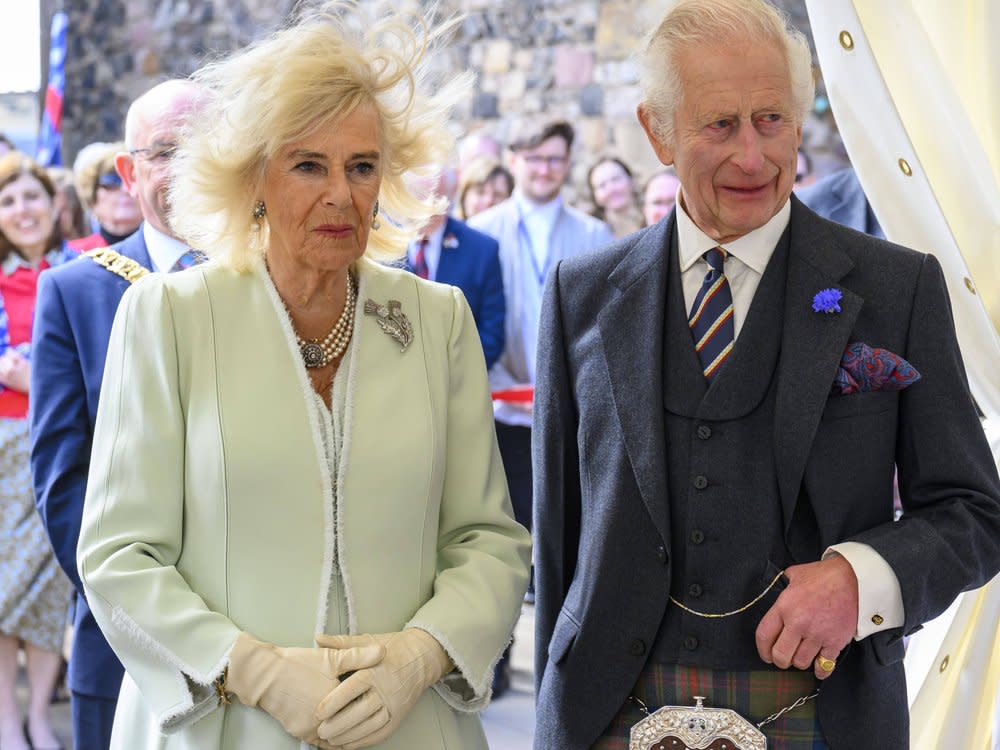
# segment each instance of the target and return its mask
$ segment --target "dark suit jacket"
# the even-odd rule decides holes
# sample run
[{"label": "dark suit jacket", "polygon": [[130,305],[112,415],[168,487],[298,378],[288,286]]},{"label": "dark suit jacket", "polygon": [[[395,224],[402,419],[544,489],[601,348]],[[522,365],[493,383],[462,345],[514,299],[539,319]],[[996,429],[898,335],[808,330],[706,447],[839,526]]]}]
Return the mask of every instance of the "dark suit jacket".
[{"label": "dark suit jacket", "polygon": [[470,227],[462,221],[448,217],[443,237],[454,237],[457,242],[455,247],[442,247],[435,281],[458,287],[463,293],[473,313],[485,355],[487,370],[499,358],[504,346],[505,301],[497,240]]},{"label": "dark suit jacket", "polygon": [[[106,698],[117,698],[123,670],[95,622],[87,604],[76,565],[76,557],[95,419],[109,338],[118,303],[129,282],[87,258],[81,258],[47,272],[40,277],[33,329],[30,414],[31,426],[31,462],[36,504],[54,549],[57,560],[76,587],[75,638],[68,677],[71,691]],[[151,264],[141,229],[114,248],[149,269]]]},{"label": "dark suit jacket", "polygon": [[804,204],[823,217],[865,233],[884,239],[885,235],[874,214],[855,171],[850,167],[830,174],[813,184],[798,191],[796,195]]},{"label": "dark suit jacket", "polygon": [[[822,689],[818,711],[824,734],[832,750],[900,749],[908,746],[902,638],[945,609],[959,592],[984,584],[1000,567],[1000,481],[968,390],[942,274],[937,260],[822,220],[793,197],[784,320],[778,369],[774,430],[775,460],[787,545],[796,563],[817,559],[827,545],[848,540],[869,544],[888,561],[900,582],[905,609],[905,626],[851,643]],[[620,709],[641,672],[667,605],[671,563],[663,410],[663,331],[667,250],[676,236],[673,216],[596,254],[564,261],[551,274],[543,305],[534,418],[537,720],[536,749],[582,750],[592,744]],[[917,368],[923,378],[906,390],[830,396],[831,384],[846,344],[861,341],[899,353]],[[843,290],[841,314],[819,314],[810,309],[814,293],[831,286]],[[819,539],[805,546],[792,520],[803,503],[814,517]],[[893,523],[892,482],[897,464],[905,516]]]}]

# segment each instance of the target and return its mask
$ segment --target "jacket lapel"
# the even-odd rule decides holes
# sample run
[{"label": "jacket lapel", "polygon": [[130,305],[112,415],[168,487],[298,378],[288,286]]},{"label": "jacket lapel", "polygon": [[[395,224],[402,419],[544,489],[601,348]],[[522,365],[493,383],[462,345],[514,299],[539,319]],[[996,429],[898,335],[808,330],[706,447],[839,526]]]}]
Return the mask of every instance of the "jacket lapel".
[{"label": "jacket lapel", "polygon": [[[459,270],[460,263],[462,256],[460,252],[462,238],[458,226],[452,219],[448,217],[445,226],[436,274],[434,280],[443,283],[459,286],[461,280]],[[448,247],[445,240],[450,237],[454,238],[458,245],[454,247]]]},{"label": "jacket lapel", "polygon": [[[864,300],[838,282],[853,268],[853,261],[840,249],[818,218],[793,197],[790,227],[791,239],[785,302],[784,325],[779,363],[775,423],[775,446],[778,480],[786,531],[791,522],[805,466],[822,412],[838,366]],[[837,288],[844,294],[840,302],[841,312],[833,314],[817,313],[811,308],[815,293],[828,288]]]},{"label": "jacket lapel", "polygon": [[666,259],[669,237],[673,234],[675,225],[673,218],[648,230],[636,242],[609,277],[609,283],[616,293],[598,314],[598,324],[604,348],[613,403],[618,417],[625,446],[643,501],[664,542],[670,539],[666,506],[665,440],[663,426],[662,382],[663,378],[663,325],[666,294]]}]

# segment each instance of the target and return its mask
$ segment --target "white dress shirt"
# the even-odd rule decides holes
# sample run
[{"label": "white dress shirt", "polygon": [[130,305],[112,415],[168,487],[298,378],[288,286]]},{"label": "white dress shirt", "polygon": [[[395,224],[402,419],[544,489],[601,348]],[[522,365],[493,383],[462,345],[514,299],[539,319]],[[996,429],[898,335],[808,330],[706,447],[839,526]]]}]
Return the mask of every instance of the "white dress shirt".
[{"label": "white dress shirt", "polygon": [[148,222],[142,222],[143,237],[153,266],[152,271],[168,273],[176,263],[190,248],[186,244],[159,231]]},{"label": "white dress shirt", "polygon": [[[738,337],[751,305],[755,292],[778,241],[788,225],[790,217],[790,202],[786,202],[776,215],[763,226],[731,242],[720,244],[699,229],[685,211],[679,189],[676,211],[679,243],[678,254],[686,311],[690,309],[709,269],[702,254],[715,247],[722,247],[726,252],[724,267],[733,298],[735,337]],[[859,640],[879,631],[900,627],[904,624],[904,608],[899,581],[889,564],[869,545],[852,541],[830,546],[824,553],[824,559],[835,553],[844,557],[853,568],[858,581],[859,608],[855,639]]]}]

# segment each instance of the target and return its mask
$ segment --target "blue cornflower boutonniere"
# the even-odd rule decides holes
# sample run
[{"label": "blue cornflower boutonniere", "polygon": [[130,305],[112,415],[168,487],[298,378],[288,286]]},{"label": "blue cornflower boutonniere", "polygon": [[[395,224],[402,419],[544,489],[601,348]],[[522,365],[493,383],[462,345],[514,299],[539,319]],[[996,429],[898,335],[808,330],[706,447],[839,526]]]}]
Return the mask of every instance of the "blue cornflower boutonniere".
[{"label": "blue cornflower boutonniere", "polygon": [[445,235],[443,239],[442,244],[444,248],[453,249],[458,247],[459,243],[457,237],[453,234],[450,233]]},{"label": "blue cornflower boutonniere", "polygon": [[844,294],[838,289],[834,288],[828,288],[820,291],[813,298],[812,308],[815,312],[829,314],[841,313],[841,308],[839,303]]}]

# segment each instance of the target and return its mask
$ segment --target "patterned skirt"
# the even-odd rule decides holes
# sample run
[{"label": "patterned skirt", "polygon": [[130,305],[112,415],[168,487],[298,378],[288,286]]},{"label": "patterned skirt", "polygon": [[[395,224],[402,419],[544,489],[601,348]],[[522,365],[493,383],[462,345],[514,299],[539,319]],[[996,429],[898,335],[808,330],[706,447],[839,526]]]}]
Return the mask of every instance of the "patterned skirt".
[{"label": "patterned skirt", "polygon": [[28,420],[0,418],[0,635],[17,637],[47,651],[60,652],[63,642],[72,586],[56,561],[48,539],[35,508],[30,474]]},{"label": "patterned skirt", "polygon": [[[648,665],[631,693],[653,712],[664,705],[695,706],[694,696],[704,696],[706,708],[729,708],[755,724],[799,699],[817,691],[817,681],[811,672],[766,670],[745,672],[731,672],[674,665]],[[815,700],[811,700],[761,728],[767,740],[768,750],[828,750],[816,716]],[[592,750],[629,750],[629,729],[646,716],[635,702],[628,699]]]}]

